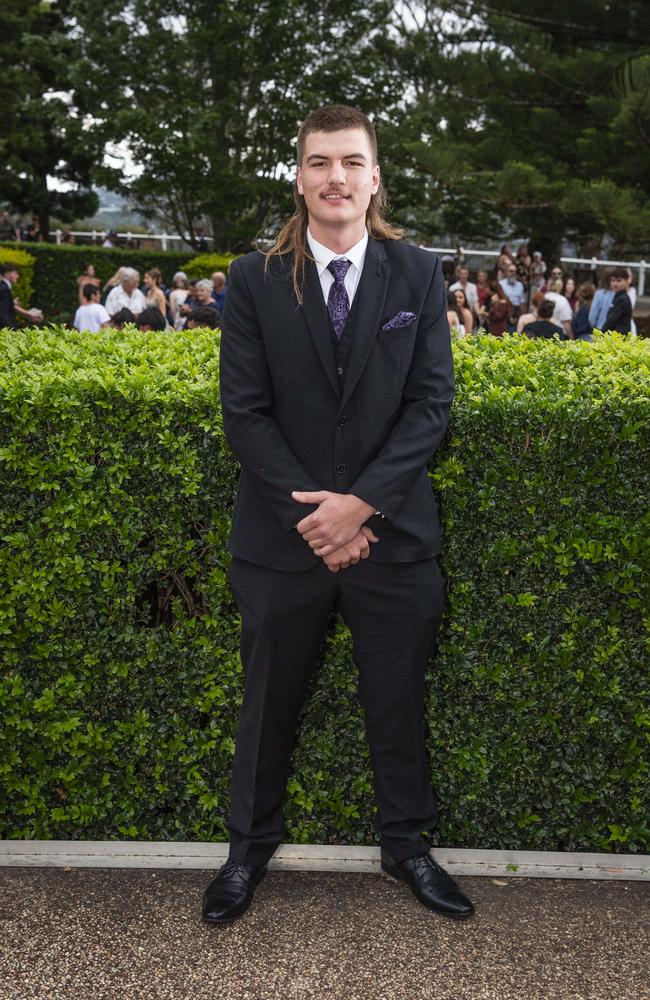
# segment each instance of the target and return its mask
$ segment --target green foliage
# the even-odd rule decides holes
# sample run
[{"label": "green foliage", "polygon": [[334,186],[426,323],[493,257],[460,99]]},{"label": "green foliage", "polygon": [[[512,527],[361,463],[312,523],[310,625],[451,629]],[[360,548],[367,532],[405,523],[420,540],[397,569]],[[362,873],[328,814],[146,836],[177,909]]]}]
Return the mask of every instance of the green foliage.
[{"label": "green foliage", "polygon": [[[425,0],[396,22],[397,32],[384,41],[387,60],[409,81],[411,97],[404,108],[400,97],[382,118],[382,145],[389,158],[387,180],[397,214],[426,239],[436,232],[453,234],[460,241],[526,235],[553,260],[564,237],[575,240],[584,256],[600,252],[605,233],[614,238],[618,253],[644,252],[650,219],[650,134],[647,5],[639,0],[578,0],[568,6],[563,0],[547,0],[542,8],[524,0]],[[420,185],[417,192],[411,186],[414,171]]]},{"label": "green foliage", "polygon": [[3,244],[0,247],[0,264],[15,264],[19,271],[19,280],[13,288],[13,294],[15,298],[19,298],[22,306],[26,308],[30,305],[33,286],[33,276],[35,261],[31,254],[22,249],[16,249],[15,245],[11,246]]},{"label": "green foliage", "polygon": [[384,106],[381,84],[384,64],[373,48],[373,38],[386,27],[388,0],[370,0],[359,6],[329,0],[315,7],[307,0],[276,0],[261,4],[256,0],[162,0],[69,0],[77,26],[77,56],[73,70],[87,106],[107,142],[121,143],[126,138],[139,173],[124,182],[124,188],[143,215],[163,218],[174,232],[192,232],[208,220],[217,251],[247,251],[260,232],[291,211],[293,196],[278,164],[291,164],[297,125],[314,105],[336,102],[357,103],[371,112]]},{"label": "green foliage", "polygon": [[[151,250],[133,250],[88,246],[58,246],[54,244],[32,243],[29,252],[35,260],[34,265],[33,294],[34,304],[43,310],[47,321],[71,322],[78,304],[77,278],[87,264],[93,264],[103,284],[122,265],[136,268],[142,276],[146,270],[156,267],[162,272],[164,282],[170,283],[174,272],[184,269],[191,256],[186,252],[166,252]],[[0,256],[5,253],[4,244],[0,248]]]},{"label": "green foliage", "polygon": [[197,278],[209,278],[216,271],[222,271],[227,274],[231,263],[236,257],[236,255],[228,254],[206,253],[195,257],[185,265],[184,269],[188,277]]},{"label": "green foliage", "polygon": [[[0,138],[0,201],[8,201],[17,211],[38,213],[43,230],[47,231],[49,216],[55,214],[65,222],[95,213],[99,200],[91,187],[91,173],[95,164],[103,158],[103,144],[90,120],[83,94],[76,93],[72,73],[77,57],[78,40],[73,36],[68,1],[55,3],[38,0],[23,0],[3,11],[3,29],[0,38],[0,100],[3,110],[3,126]],[[61,183],[51,184],[53,178]]]},{"label": "green foliage", "polygon": [[[218,401],[217,335],[208,330],[172,335],[105,331],[92,336],[56,329],[0,334],[0,576],[0,714],[0,835],[15,838],[225,839],[228,786],[243,681],[238,658],[238,619],[226,582],[226,544],[237,469],[223,439]],[[470,847],[644,851],[650,848],[648,620],[648,542],[650,359],[648,344],[610,335],[588,344],[485,337],[454,344],[458,388],[449,435],[431,471],[444,523],[448,608],[428,685],[429,752],[441,807],[440,842]],[[293,841],[373,843],[371,778],[348,632],[334,617],[326,641],[325,659],[306,710],[287,793],[287,821]]]}]

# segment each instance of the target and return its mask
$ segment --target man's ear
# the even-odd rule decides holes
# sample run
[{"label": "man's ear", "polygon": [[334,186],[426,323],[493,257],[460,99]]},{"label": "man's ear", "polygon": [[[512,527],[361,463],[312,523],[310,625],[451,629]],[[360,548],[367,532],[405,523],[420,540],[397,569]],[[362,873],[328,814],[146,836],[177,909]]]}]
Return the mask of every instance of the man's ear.
[{"label": "man's ear", "polygon": [[296,179],[296,184],[299,195],[303,195],[303,191],[301,175],[301,170],[302,169],[298,168]]},{"label": "man's ear", "polygon": [[372,194],[376,194],[379,188],[380,180],[380,169],[378,164],[376,164],[373,169],[373,185]]}]

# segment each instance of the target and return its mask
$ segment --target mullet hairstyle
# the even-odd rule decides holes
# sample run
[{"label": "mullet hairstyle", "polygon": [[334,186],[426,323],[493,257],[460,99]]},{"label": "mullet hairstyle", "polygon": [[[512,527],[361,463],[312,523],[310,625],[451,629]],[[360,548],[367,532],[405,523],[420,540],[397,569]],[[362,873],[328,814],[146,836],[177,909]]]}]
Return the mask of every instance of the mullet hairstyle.
[{"label": "mullet hairstyle", "polygon": [[[266,254],[265,272],[268,268],[270,259],[293,253],[293,286],[298,303],[302,304],[302,289],[306,261],[314,260],[307,241],[308,213],[304,197],[299,194],[296,181],[293,189],[295,208],[294,213],[280,231],[273,246]],[[297,164],[302,165],[306,137],[313,132],[334,132],[343,130],[362,129],[368,137],[374,162],[378,161],[378,151],[376,135],[372,122],[363,112],[347,105],[328,105],[311,112],[300,127],[297,139]],[[371,197],[366,216],[366,225],[370,236],[379,240],[399,240],[404,235],[404,231],[391,225],[386,218],[388,203],[385,189],[380,177],[378,192]]]}]

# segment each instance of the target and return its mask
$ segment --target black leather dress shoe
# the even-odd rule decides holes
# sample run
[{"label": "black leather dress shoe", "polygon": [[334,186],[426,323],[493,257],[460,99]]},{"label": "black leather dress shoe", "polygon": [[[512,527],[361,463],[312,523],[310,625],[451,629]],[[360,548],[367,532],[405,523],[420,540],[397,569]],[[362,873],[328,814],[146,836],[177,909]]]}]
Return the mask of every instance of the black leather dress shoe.
[{"label": "black leather dress shoe", "polygon": [[267,866],[256,867],[228,860],[211,881],[204,892],[202,915],[204,921],[211,924],[223,924],[233,922],[242,916],[248,908],[252,900],[255,888],[267,872]]},{"label": "black leather dress shoe", "polygon": [[430,855],[422,855],[410,858],[398,863],[394,862],[386,852],[381,850],[381,866],[383,871],[391,877],[408,885],[418,900],[428,908],[444,915],[459,919],[466,919],[474,913],[473,904],[461,891],[455,882],[445,870],[436,863]]}]

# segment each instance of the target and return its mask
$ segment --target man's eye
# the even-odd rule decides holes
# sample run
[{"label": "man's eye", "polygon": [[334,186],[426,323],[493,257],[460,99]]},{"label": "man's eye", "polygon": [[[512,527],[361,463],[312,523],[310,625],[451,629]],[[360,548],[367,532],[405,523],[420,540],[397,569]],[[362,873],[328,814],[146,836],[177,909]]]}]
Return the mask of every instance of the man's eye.
[{"label": "man's eye", "polygon": [[354,166],[362,166],[363,164],[359,161],[354,160],[351,160],[347,161],[349,165]]}]

